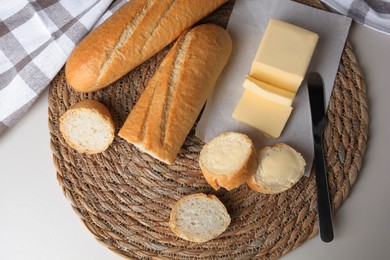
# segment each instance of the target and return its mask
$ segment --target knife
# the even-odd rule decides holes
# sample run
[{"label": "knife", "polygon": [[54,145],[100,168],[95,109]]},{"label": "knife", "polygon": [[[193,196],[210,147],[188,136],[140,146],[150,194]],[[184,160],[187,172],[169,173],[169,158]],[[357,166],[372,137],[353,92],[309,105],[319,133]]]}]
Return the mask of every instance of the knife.
[{"label": "knife", "polygon": [[330,201],[325,164],[325,159],[323,149],[323,135],[326,123],[324,92],[323,82],[320,74],[313,72],[314,73],[309,73],[307,79],[311,112],[312,122],[312,129],[314,141],[315,162],[316,170],[317,201],[320,236],[323,242],[328,242],[332,241],[334,236],[333,231],[332,217]]}]

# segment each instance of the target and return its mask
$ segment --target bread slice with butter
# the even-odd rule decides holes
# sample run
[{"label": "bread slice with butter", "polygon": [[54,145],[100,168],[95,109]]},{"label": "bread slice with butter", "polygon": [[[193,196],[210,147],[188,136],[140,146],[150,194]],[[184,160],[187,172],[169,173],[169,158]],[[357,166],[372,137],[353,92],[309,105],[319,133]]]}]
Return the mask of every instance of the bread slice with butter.
[{"label": "bread slice with butter", "polygon": [[279,143],[271,147],[266,147],[258,152],[258,165],[255,174],[250,177],[247,182],[248,186],[252,189],[259,192],[269,194],[276,194],[287,190],[297,183],[303,175],[306,163],[302,155],[293,148],[283,143]]},{"label": "bread slice with butter", "polygon": [[230,224],[231,219],[223,203],[214,195],[208,195],[201,193],[189,195],[180,199],[173,207],[170,215],[169,226],[174,233],[181,238],[189,241],[201,243],[206,242],[217,237],[225,231]]},{"label": "bread slice with butter", "polygon": [[233,132],[225,132],[213,139],[203,147],[200,153],[199,162],[202,172],[207,182],[217,191],[221,186],[229,190],[236,188],[245,183],[250,176],[254,173],[257,165],[256,158],[256,152],[251,139],[247,136],[245,134]]},{"label": "bread slice with butter", "polygon": [[107,149],[112,142],[115,136],[115,129],[112,117],[108,109],[103,104],[96,100],[83,100],[71,106],[60,118],[59,128],[62,135],[68,145],[80,153],[93,154],[100,153]]}]

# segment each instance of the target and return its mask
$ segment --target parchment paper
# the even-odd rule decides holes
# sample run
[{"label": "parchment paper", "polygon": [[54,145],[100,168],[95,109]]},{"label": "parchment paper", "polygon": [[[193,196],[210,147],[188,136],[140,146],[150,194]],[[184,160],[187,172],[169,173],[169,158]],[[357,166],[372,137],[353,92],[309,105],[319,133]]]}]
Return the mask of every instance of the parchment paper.
[{"label": "parchment paper", "polygon": [[242,85],[249,71],[264,32],[270,18],[276,18],[299,26],[319,34],[319,40],[310,65],[308,71],[319,72],[324,79],[326,105],[328,104],[332,91],[341,56],[348,33],[351,21],[348,17],[320,10],[286,0],[237,0],[227,28],[232,38],[233,48],[230,59],[218,81],[213,94],[208,100],[204,111],[201,117],[196,130],[196,136],[206,142],[223,132],[230,131],[235,131],[247,134],[254,142],[256,149],[260,149],[266,146],[281,142],[285,143],[293,147],[303,155],[306,161],[305,176],[309,176],[314,157],[311,116],[306,80],[302,83],[293,103],[293,111],[280,137],[276,139],[267,137],[255,129],[237,121],[231,117],[244,89]]}]

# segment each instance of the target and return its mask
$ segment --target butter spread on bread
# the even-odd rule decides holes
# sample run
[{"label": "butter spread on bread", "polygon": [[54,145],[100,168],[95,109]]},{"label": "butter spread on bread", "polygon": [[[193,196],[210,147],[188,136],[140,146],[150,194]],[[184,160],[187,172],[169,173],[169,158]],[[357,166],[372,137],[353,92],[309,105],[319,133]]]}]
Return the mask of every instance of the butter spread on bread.
[{"label": "butter spread on bread", "polygon": [[262,193],[271,194],[279,193],[287,190],[297,183],[303,175],[306,163],[301,154],[291,147],[283,143],[279,143],[273,146],[263,148],[258,153],[258,165],[255,174],[250,177],[247,182],[248,186],[254,190]]},{"label": "butter spread on bread", "polygon": [[244,134],[233,132],[225,132],[214,138],[203,147],[200,153],[199,162],[202,172],[207,182],[216,190],[223,187],[229,190],[236,188],[245,183],[250,176],[254,174],[257,164],[257,155],[253,144],[250,138]]},{"label": "butter spread on bread", "polygon": [[131,143],[141,150],[168,164],[172,164],[201,110],[212,90],[230,55],[232,45],[230,36],[225,29],[213,24],[204,24],[195,27],[181,35],[161,63],[154,74],[119,132],[119,136]]},{"label": "butter spread on bread", "polygon": [[124,5],[101,25],[86,36],[76,47],[70,56],[65,67],[65,72],[68,83],[77,91],[84,92],[91,92],[105,87],[117,80],[164,48],[178,37],[187,29],[219,7],[228,0],[199,0],[195,1],[181,0],[133,0]]}]

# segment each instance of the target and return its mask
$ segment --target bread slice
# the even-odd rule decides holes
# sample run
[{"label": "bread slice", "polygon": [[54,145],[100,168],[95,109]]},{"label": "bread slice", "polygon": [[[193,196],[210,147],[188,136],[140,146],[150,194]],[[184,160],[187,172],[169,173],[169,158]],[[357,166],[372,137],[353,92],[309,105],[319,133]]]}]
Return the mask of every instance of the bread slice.
[{"label": "bread slice", "polygon": [[287,190],[297,183],[303,175],[305,169],[306,163],[301,154],[291,147],[283,143],[279,143],[271,147],[266,147],[258,152],[258,165],[255,174],[250,177],[247,182],[248,186],[252,189],[259,192],[269,194],[276,194]]},{"label": "bread slice", "polygon": [[225,132],[213,139],[203,147],[200,153],[199,162],[202,172],[207,182],[217,191],[221,186],[229,190],[236,188],[247,181],[248,178],[254,174],[257,164],[257,155],[253,144],[250,138],[244,134],[235,132]]},{"label": "bread slice", "polygon": [[113,120],[109,111],[103,104],[95,100],[84,100],[71,106],[60,118],[59,129],[68,145],[80,153],[93,154],[101,152],[107,149],[112,142],[115,136],[114,133],[115,129]]},{"label": "bread slice", "polygon": [[229,215],[223,203],[214,195],[208,195],[201,193],[189,195],[179,200],[173,207],[170,215],[169,226],[176,235],[183,239],[194,242],[206,242],[217,237],[225,231],[230,224],[231,220]]}]

